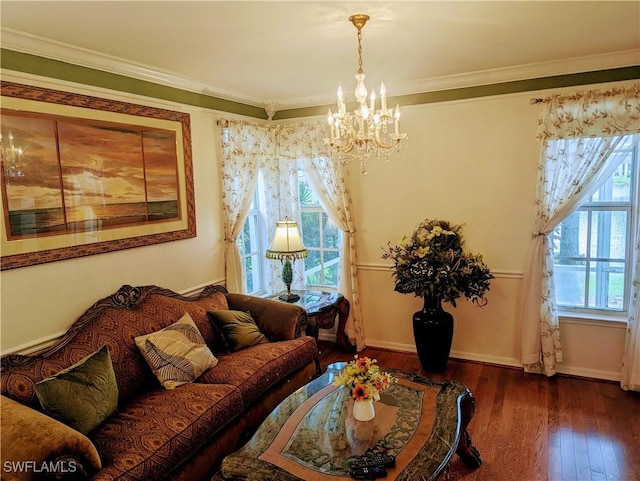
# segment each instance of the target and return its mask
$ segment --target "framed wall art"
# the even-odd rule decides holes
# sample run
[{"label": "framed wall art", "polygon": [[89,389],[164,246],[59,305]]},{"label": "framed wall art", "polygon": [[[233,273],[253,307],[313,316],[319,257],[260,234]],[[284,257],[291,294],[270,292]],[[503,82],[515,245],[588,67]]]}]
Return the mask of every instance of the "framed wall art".
[{"label": "framed wall art", "polygon": [[190,126],[190,115],[180,112],[8,82],[1,82],[0,128],[2,209],[1,224],[1,266],[3,270],[188,238],[196,236]]}]

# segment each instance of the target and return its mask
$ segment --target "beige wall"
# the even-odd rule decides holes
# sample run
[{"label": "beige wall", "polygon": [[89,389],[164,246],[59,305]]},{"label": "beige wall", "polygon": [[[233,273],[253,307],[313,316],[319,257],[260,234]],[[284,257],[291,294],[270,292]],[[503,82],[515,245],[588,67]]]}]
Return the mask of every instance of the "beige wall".
[{"label": "beige wall", "polygon": [[[520,324],[518,312],[518,298],[526,266],[532,228],[539,144],[535,137],[540,106],[530,105],[530,99],[549,92],[534,92],[407,107],[402,110],[402,125],[409,137],[408,145],[402,150],[399,158],[392,157],[389,165],[376,161],[370,163],[367,177],[360,177],[358,166],[351,166],[350,171],[356,223],[361,302],[367,345],[415,352],[411,315],[421,307],[421,300],[413,296],[395,293],[388,262],[381,259],[381,247],[398,241],[402,235],[410,234],[415,225],[426,218],[438,218],[465,224],[464,231],[468,249],[483,255],[496,277],[492,283],[487,307],[479,308],[462,299],[457,308],[447,307],[456,318],[452,356],[515,366],[520,366]],[[624,324],[606,324],[590,321],[568,320],[561,325],[565,361],[560,368],[562,372],[618,380],[624,343]]]},{"label": "beige wall", "polygon": [[[539,107],[530,105],[529,99],[548,92],[537,92],[406,107],[402,109],[402,126],[409,136],[408,145],[388,165],[374,160],[368,167],[369,175],[361,178],[358,166],[350,166],[350,181],[355,210],[362,310],[368,345],[414,352],[411,315],[422,306],[419,298],[394,292],[390,271],[380,256],[382,246],[396,241],[425,218],[439,218],[463,224],[468,249],[482,253],[495,275],[486,308],[477,308],[462,299],[453,313],[456,319],[452,356],[509,365],[519,365],[520,335],[518,300],[530,238],[539,146],[535,136]],[[93,302],[115,291],[121,284],[155,284],[185,293],[212,282],[224,282],[223,245],[216,118],[220,113],[117,94],[117,98],[191,113],[198,238],[1,272],[0,277],[1,299],[1,349],[3,353],[28,348],[60,333]],[[571,320],[562,323],[561,332],[566,355],[561,371],[581,375],[616,380],[619,375],[625,331],[623,325]],[[92,95],[110,96],[109,92],[75,87],[71,90]],[[65,84],[36,82],[46,87],[61,88]],[[22,81],[4,74],[6,80]]]},{"label": "beige wall", "polygon": [[116,95],[99,89],[73,88],[67,83],[37,81],[22,75],[15,77],[3,72],[3,80],[15,81],[97,96],[107,97],[189,113],[191,117],[193,160],[197,224],[196,238],[16,269],[2,271],[0,275],[1,303],[0,309],[1,331],[1,350],[3,354],[17,349],[32,348],[67,329],[72,322],[96,301],[114,292],[123,284],[138,285],[154,284],[180,292],[188,292],[208,283],[224,281],[222,215],[217,139],[216,113],[204,110],[132,96]]}]

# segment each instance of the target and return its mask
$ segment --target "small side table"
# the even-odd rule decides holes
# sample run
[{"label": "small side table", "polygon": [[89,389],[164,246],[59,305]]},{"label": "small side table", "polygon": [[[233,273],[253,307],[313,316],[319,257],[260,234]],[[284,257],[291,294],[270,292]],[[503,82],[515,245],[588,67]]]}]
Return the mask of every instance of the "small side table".
[{"label": "small side table", "polygon": [[[336,292],[318,291],[314,290],[296,291],[291,290],[300,296],[299,300],[292,303],[305,309],[309,322],[308,333],[318,340],[319,329],[333,329],[337,316],[338,324],[336,332],[336,343],[343,352],[356,352],[355,347],[350,342],[345,332],[345,328],[350,309],[350,302],[341,294]],[[266,298],[278,300],[279,293]]]}]

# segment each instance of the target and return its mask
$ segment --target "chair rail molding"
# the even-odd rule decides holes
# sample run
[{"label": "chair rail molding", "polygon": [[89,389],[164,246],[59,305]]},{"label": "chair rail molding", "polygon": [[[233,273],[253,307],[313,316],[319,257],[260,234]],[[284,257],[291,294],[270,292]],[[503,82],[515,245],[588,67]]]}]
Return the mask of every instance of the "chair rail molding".
[{"label": "chair rail molding", "polygon": [[[377,271],[391,273],[392,265],[388,264],[372,263],[357,264],[358,269],[364,271]],[[512,279],[523,279],[524,273],[519,271],[497,270],[491,269],[492,274],[497,278]]]},{"label": "chair rail molding", "polygon": [[[0,356],[5,356],[11,354],[18,354],[23,355],[34,354],[47,348],[55,344],[67,331],[64,330],[41,337],[20,345],[9,348],[0,353]],[[199,294],[207,285],[225,285],[226,281],[226,278],[221,278],[199,285],[190,287],[178,292],[180,294],[188,297]],[[71,320],[69,326],[75,320]]]}]

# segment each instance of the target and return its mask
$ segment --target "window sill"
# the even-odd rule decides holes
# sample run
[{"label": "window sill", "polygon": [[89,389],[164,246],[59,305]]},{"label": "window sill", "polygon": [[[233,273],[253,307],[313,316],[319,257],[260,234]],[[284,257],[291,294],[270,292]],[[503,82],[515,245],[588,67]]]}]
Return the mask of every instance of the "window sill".
[{"label": "window sill", "polygon": [[626,328],[628,318],[625,316],[602,314],[580,312],[564,311],[558,311],[559,322],[572,324],[591,325],[597,325],[611,327]]}]

